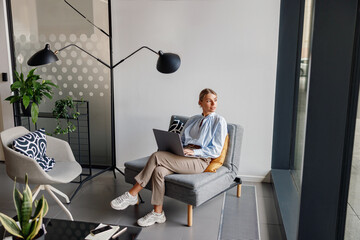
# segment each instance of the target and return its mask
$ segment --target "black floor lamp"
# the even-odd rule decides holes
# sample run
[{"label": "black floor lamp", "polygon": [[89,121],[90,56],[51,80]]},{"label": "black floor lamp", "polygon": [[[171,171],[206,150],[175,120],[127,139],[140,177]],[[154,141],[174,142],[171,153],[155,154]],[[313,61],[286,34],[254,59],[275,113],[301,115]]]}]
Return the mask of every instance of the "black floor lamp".
[{"label": "black floor lamp", "polygon": [[[100,59],[78,46],[74,44],[70,44],[60,49],[53,52],[50,48],[50,44],[46,44],[44,49],[37,52],[28,60],[27,64],[31,66],[36,66],[48,64],[59,60],[57,54],[61,51],[69,47],[75,47],[84,52],[104,65],[112,70],[114,68],[132,56],[139,51],[143,49],[147,49],[154,53],[158,55],[158,59],[156,67],[158,71],[165,74],[169,74],[177,71],[180,66],[181,62],[180,58],[177,54],[171,53],[164,53],[161,51],[157,52],[150,48],[146,46],[141,47],[126,57],[121,60],[117,63],[113,65],[109,65]],[[88,178],[81,182],[79,186],[71,198],[72,199],[81,187],[83,183],[107,171],[112,170],[116,179],[115,170],[118,170],[123,176],[124,174],[116,165],[116,159],[114,155],[115,149],[113,149],[112,153],[112,165],[109,167]],[[112,137],[112,144],[113,148],[115,147],[115,139],[116,138]],[[114,101],[112,96],[111,99],[112,110],[113,112]],[[114,130],[114,119],[112,119],[112,130]],[[112,118],[114,118],[114,114],[112,112]],[[140,195],[139,194],[141,202],[143,202]]]},{"label": "black floor lamp", "polygon": [[[78,46],[74,44],[70,44],[60,49],[53,52],[50,48],[50,44],[46,44],[44,49],[37,52],[28,60],[27,64],[31,66],[37,66],[51,63],[59,60],[57,54],[61,51],[69,47],[75,47],[84,52],[101,63],[107,67],[111,70],[132,56],[139,51],[143,49],[147,49],[154,53],[158,55],[158,59],[156,67],[158,71],[165,74],[169,74],[177,71],[180,66],[181,62],[180,58],[177,54],[171,53],[164,53],[161,51],[157,52],[150,48],[146,46],[141,47],[129,55],[113,65],[106,64],[105,62]],[[112,145],[113,149],[112,154],[112,165],[109,167],[82,181],[71,198],[72,199],[81,187],[83,183],[107,171],[112,170],[116,179],[115,169],[117,170],[123,175],[125,174],[116,166],[115,149],[115,139],[112,135]],[[112,114],[112,130],[114,130],[114,115],[113,111],[114,101],[113,95],[111,98]],[[143,202],[140,195],[139,195],[141,202]]]},{"label": "black floor lamp", "polygon": [[70,44],[60,49],[53,52],[50,48],[50,44],[46,44],[44,49],[37,52],[32,56],[30,58],[27,63],[30,66],[36,66],[48,64],[59,60],[57,54],[61,51],[69,47],[75,47],[79,49],[95,59],[107,67],[111,69],[115,68],[117,66],[129,58],[142,49],[147,49],[158,55],[158,59],[156,68],[160,72],[166,74],[172,73],[178,70],[181,62],[180,58],[177,54],[171,53],[164,53],[161,51],[157,52],[147,46],[143,46],[138,49],[114,65],[109,65],[100,59],[75,44]]}]

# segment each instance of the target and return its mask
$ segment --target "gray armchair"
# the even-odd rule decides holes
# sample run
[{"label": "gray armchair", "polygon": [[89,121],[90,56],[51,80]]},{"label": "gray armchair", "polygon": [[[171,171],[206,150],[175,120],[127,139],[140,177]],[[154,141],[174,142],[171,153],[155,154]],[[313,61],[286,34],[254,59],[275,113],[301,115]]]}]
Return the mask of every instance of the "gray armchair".
[{"label": "gray armchair", "polygon": [[70,212],[56,196],[55,193],[65,198],[66,202],[70,203],[68,196],[50,185],[51,184],[69,183],[81,174],[82,170],[81,166],[75,159],[69,144],[65,141],[49,136],[46,137],[47,141],[47,147],[46,154],[50,157],[54,158],[56,162],[52,170],[48,172],[44,171],[35,160],[20,153],[12,149],[12,145],[14,140],[30,132],[27,129],[21,126],[5,130],[0,133],[0,136],[4,152],[6,169],[7,175],[12,179],[18,181],[16,182],[24,183],[25,174],[28,174],[29,183],[39,185],[32,190],[33,194],[33,199],[35,199],[40,190],[46,190],[67,214],[72,221],[73,218]]},{"label": "gray armchair", "polygon": [[[244,130],[242,126],[228,123],[229,144],[224,164],[215,173],[205,172],[198,174],[171,174],[165,177],[165,195],[188,204],[188,226],[192,226],[192,219],[193,206],[198,206],[220,194],[232,187],[237,186],[237,196],[240,197],[241,193],[241,179],[237,177],[240,160],[240,155],[243,133]],[[136,183],[134,178],[145,166],[149,157],[143,158],[131,161],[125,162],[125,181],[132,184]],[[170,125],[174,120],[178,119],[183,122],[187,121],[188,117],[174,115],[171,118]],[[151,189],[151,181],[145,188]]]}]

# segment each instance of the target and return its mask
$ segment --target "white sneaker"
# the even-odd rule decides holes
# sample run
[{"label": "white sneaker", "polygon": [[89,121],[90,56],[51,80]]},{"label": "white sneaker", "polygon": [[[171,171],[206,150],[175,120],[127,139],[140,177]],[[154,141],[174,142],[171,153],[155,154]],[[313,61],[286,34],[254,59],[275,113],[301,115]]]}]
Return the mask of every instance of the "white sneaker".
[{"label": "white sneaker", "polygon": [[138,220],[137,222],[139,226],[145,227],[150,226],[156,223],[164,223],[166,220],[166,218],[163,210],[162,213],[157,213],[152,210],[152,211],[143,217],[139,219]]},{"label": "white sneaker", "polygon": [[125,192],[125,193],[111,201],[111,207],[114,209],[118,210],[122,210],[126,209],[129,205],[133,205],[137,204],[138,200],[138,196],[132,196],[129,192]]}]

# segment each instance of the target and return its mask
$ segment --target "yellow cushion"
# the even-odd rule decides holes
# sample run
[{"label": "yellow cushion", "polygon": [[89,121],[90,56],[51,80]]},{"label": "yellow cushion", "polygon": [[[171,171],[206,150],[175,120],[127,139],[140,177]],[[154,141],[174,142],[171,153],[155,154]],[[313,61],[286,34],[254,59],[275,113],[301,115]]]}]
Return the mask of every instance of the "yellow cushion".
[{"label": "yellow cushion", "polygon": [[216,172],[216,170],[222,166],[224,162],[226,155],[228,147],[229,137],[229,135],[227,135],[224,144],[224,146],[220,155],[218,158],[212,159],[212,160],[208,166],[205,170],[204,172]]}]

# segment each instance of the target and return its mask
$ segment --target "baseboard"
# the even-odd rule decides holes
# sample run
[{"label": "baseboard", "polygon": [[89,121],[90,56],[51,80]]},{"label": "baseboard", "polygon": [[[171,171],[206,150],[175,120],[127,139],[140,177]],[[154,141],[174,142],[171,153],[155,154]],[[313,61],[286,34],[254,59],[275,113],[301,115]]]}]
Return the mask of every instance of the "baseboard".
[{"label": "baseboard", "polygon": [[238,177],[240,177],[243,182],[262,182],[271,183],[271,178],[269,173],[268,175],[264,176],[259,176],[243,175],[238,175]]}]

